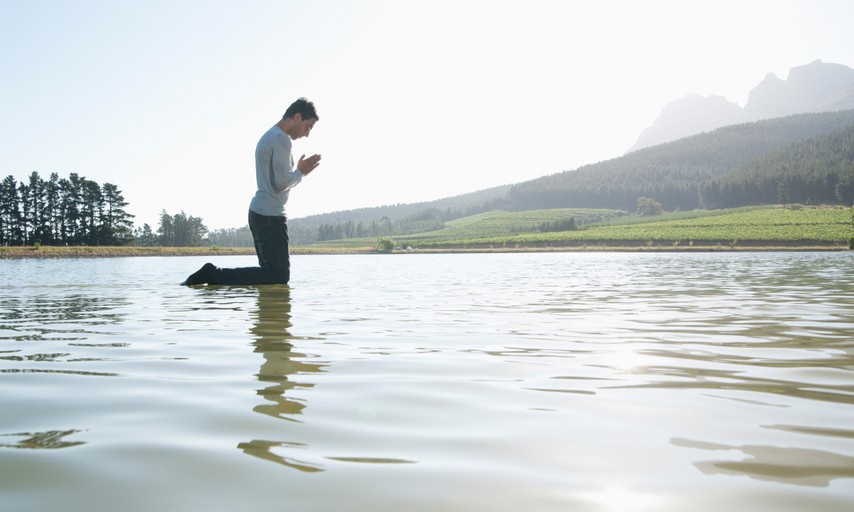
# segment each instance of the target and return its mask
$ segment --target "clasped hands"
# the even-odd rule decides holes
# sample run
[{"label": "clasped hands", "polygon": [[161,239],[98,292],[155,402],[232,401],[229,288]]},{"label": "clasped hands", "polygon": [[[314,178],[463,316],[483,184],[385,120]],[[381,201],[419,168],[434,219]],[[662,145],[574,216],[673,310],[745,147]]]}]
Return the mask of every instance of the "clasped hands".
[{"label": "clasped hands", "polygon": [[297,164],[297,168],[304,176],[307,175],[315,169],[319,165],[321,157],[318,153],[307,158],[304,154],[300,158]]}]

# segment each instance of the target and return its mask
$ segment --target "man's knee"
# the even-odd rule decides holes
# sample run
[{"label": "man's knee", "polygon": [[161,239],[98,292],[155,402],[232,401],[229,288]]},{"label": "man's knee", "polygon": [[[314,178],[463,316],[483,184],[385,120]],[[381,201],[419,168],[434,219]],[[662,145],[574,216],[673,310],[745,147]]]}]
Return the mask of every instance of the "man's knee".
[{"label": "man's knee", "polygon": [[289,268],[271,268],[271,273],[275,284],[287,284],[289,280]]}]

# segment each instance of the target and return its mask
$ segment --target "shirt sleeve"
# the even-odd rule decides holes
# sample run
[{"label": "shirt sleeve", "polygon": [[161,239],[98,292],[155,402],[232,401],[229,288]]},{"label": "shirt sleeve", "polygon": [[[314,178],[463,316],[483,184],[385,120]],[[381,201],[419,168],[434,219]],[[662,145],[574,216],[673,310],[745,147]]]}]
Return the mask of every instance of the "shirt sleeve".
[{"label": "shirt sleeve", "polygon": [[290,189],[297,185],[303,178],[302,172],[294,168],[293,157],[291,151],[290,139],[285,136],[282,142],[274,145],[272,157],[273,185],[279,193]]}]

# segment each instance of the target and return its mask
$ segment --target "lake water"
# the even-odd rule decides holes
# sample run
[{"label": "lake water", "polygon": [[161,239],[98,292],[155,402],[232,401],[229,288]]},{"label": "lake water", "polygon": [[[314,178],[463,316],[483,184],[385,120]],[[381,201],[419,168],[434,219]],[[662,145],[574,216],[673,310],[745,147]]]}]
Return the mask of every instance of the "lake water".
[{"label": "lake water", "polygon": [[854,257],[852,253],[719,253],[691,254],[616,253],[293,256],[291,286],[185,288],[176,284],[207,260],[229,267],[254,264],[252,257],[0,260],[0,509],[11,511],[706,511],[854,511]]}]

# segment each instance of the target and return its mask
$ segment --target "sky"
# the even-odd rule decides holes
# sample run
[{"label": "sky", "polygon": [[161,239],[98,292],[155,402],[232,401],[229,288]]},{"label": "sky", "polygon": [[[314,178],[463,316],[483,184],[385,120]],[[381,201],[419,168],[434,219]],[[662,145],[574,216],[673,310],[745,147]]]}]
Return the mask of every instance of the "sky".
[{"label": "sky", "polygon": [[294,142],[294,156],[322,154],[321,165],[289,194],[288,218],[357,208],[427,201],[536,178],[623,155],[667,104],[690,94],[717,95],[744,106],[750,90],[770,72],[785,80],[790,69],[817,60],[854,67],[854,3],[849,0],[513,0],[0,0],[0,178],[78,174],[93,181],[118,185],[138,228],[147,223],[156,231],[162,211],[199,216],[210,230],[245,226],[249,201],[255,190],[254,148],[261,135],[280,119],[288,105],[302,95],[315,102],[320,119],[309,137]]}]

